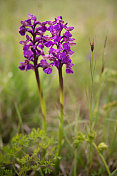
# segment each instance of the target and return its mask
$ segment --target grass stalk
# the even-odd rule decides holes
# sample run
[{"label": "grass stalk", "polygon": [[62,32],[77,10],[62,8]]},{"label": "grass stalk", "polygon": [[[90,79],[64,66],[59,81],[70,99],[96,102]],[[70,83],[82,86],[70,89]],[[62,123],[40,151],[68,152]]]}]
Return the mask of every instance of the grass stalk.
[{"label": "grass stalk", "polygon": [[44,175],[41,168],[40,169],[39,171],[41,176],[45,176]]},{"label": "grass stalk", "polygon": [[18,129],[18,133],[20,130],[21,128],[21,132],[24,133],[23,124],[21,114],[19,109],[16,103],[15,102],[15,107],[17,114],[19,122]]},{"label": "grass stalk", "polygon": [[0,150],[3,146],[2,135],[0,133]]},{"label": "grass stalk", "polygon": [[95,122],[94,127],[96,128],[98,118],[99,112],[99,104],[101,92],[102,79],[103,73],[100,74],[99,82],[99,86],[98,90],[96,103],[95,108]]},{"label": "grass stalk", "polygon": [[[94,59],[93,55],[94,47],[94,40],[92,44],[90,42],[91,48],[91,53],[90,68],[90,74],[91,78],[90,85],[90,124],[89,122],[90,134],[92,130],[93,120],[94,120],[93,117],[93,86],[94,72]],[[89,157],[88,155],[89,160],[89,164],[91,167],[92,163],[92,157],[93,159],[92,151],[92,147],[93,146],[89,145],[89,155],[88,153]]]},{"label": "grass stalk", "polygon": [[[77,161],[78,163],[77,158],[79,145],[76,149],[75,147],[74,154],[74,167],[73,172],[74,176],[77,176]],[[77,135],[77,133],[79,125],[78,121],[79,119],[79,112],[78,110],[78,115],[76,117],[76,121],[74,131],[75,135]]]},{"label": "grass stalk", "polygon": [[105,49],[107,40],[107,36],[106,36],[104,44],[104,48],[102,56],[102,65],[99,79],[99,86],[98,90],[96,103],[95,110],[95,125],[94,123],[95,128],[96,128],[98,116],[99,114],[99,104],[101,92],[101,88],[103,79],[104,65],[104,61]]},{"label": "grass stalk", "polygon": [[91,131],[93,120],[93,84],[94,70],[93,57],[93,50],[92,53],[90,64],[91,80],[90,93],[90,131]]},{"label": "grass stalk", "polygon": [[77,176],[77,149],[75,149],[74,154],[74,176]]}]

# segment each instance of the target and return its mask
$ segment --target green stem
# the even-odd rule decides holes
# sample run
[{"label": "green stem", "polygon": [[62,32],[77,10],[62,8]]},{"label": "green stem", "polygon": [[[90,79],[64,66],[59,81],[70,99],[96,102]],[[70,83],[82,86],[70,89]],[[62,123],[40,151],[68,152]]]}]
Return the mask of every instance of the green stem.
[{"label": "green stem", "polygon": [[47,128],[46,115],[46,107],[44,99],[43,94],[41,87],[39,75],[39,72],[37,68],[35,70],[35,74],[38,87],[40,97],[40,101],[42,113],[43,119],[43,128],[46,132]]},{"label": "green stem", "polygon": [[58,71],[59,73],[59,82],[60,96],[60,114],[59,129],[59,141],[58,150],[58,154],[62,153],[61,152],[61,148],[63,133],[62,127],[63,121],[63,114],[64,100],[63,85],[63,80],[62,71],[62,67],[60,67]]},{"label": "green stem", "polygon": [[74,176],[77,176],[77,149],[75,149],[74,154]]},{"label": "green stem", "polygon": [[[104,52],[103,50],[102,61],[102,66],[99,80],[99,86],[97,95],[97,99],[95,109],[95,122],[94,127],[96,128],[97,121],[99,113],[99,103],[101,92],[101,88],[103,76],[104,66]],[[105,46],[106,44],[104,44],[104,48],[105,50]],[[105,42],[106,43],[106,39]]]},{"label": "green stem", "polygon": [[19,176],[19,174],[16,169],[14,165],[13,166],[14,170],[17,175]]},{"label": "green stem", "polygon": [[[62,143],[63,133],[63,114],[64,100],[63,84],[62,67],[62,65],[61,68],[60,66],[58,70],[59,78],[59,85],[60,97],[60,101],[59,99],[60,103],[59,101],[60,105],[60,112],[59,127],[58,142],[58,156],[60,156]],[[56,174],[58,174],[59,170],[60,159],[57,159],[56,164],[55,168],[56,166]]]},{"label": "green stem", "polygon": [[[43,118],[43,128],[45,131],[45,133],[47,129],[46,114],[46,107],[43,95],[43,90],[42,92],[40,80],[39,73],[37,66],[38,57],[36,56],[36,52],[37,51],[33,50],[34,58],[34,62],[35,74],[38,87],[40,98],[41,109]],[[33,35],[32,33],[33,37],[33,42],[35,45],[35,30],[36,24],[33,28]]]},{"label": "green stem", "polygon": [[3,146],[2,135],[0,133],[0,150]]},{"label": "green stem", "polygon": [[94,73],[93,60],[93,53],[92,51],[92,56],[90,64],[91,78],[91,82],[90,95],[90,129],[91,131],[93,120],[93,106],[92,108],[93,104],[93,77]]},{"label": "green stem", "polygon": [[45,176],[44,175],[41,168],[40,169],[39,171],[41,176]]},{"label": "green stem", "polygon": [[[92,54],[91,56],[90,67],[91,80],[90,83],[90,124],[89,122],[90,133],[92,131],[93,117],[93,84],[94,70],[93,57],[93,51],[91,52]],[[89,147],[89,154],[88,152],[89,158],[88,156],[89,159],[89,163],[91,167],[92,164],[92,156],[93,158],[92,153],[91,144]]]},{"label": "green stem", "polygon": [[88,157],[89,161],[88,162],[90,163],[88,163],[91,168],[92,164],[93,158],[93,153],[92,146],[93,145],[89,144],[89,148]]},{"label": "green stem", "polygon": [[92,144],[99,155],[104,165],[109,176],[111,176],[111,174],[107,164],[103,156],[99,151],[98,148],[94,142]]},{"label": "green stem", "polygon": [[96,129],[96,127],[97,121],[99,113],[99,104],[101,92],[102,78],[102,74],[104,73],[101,73],[99,81],[99,86],[97,95],[97,99],[95,109],[95,124],[94,125]]}]

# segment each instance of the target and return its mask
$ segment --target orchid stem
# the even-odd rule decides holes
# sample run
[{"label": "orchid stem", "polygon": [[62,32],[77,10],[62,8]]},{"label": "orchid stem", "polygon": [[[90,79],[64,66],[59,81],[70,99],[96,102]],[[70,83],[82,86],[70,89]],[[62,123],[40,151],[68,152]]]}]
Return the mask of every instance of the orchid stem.
[{"label": "orchid stem", "polygon": [[61,152],[61,148],[62,142],[63,132],[62,128],[63,120],[63,114],[64,100],[63,84],[62,67],[60,67],[59,72],[59,84],[60,88],[59,86],[60,92],[60,114],[59,129],[59,139],[58,154],[62,153]]},{"label": "orchid stem", "polygon": [[[35,73],[37,83],[40,97],[40,101],[42,114],[43,118],[43,128],[45,132],[47,131],[47,127],[46,116],[46,107],[43,95],[43,90],[42,92],[41,86],[39,74],[38,67],[35,66],[37,66],[37,62],[36,51],[33,50],[34,57],[34,61]],[[33,43],[35,43],[35,35],[33,34]],[[35,25],[33,28],[33,33],[35,32]]]},{"label": "orchid stem", "polygon": [[40,98],[41,109],[43,118],[43,128],[46,133],[47,128],[46,115],[46,107],[44,99],[43,94],[41,87],[39,75],[39,73],[38,69],[35,69],[35,74],[38,87]]},{"label": "orchid stem", "polygon": [[[58,142],[58,156],[60,156],[61,152],[62,141],[63,135],[63,128],[62,130],[63,122],[63,114],[64,100],[63,84],[62,67],[62,65],[61,68],[60,66],[58,70],[59,78],[59,85],[60,97],[60,101],[59,99],[60,103],[60,112],[59,127]],[[59,172],[59,167],[60,161],[61,160],[57,159],[56,164],[56,173]]]}]

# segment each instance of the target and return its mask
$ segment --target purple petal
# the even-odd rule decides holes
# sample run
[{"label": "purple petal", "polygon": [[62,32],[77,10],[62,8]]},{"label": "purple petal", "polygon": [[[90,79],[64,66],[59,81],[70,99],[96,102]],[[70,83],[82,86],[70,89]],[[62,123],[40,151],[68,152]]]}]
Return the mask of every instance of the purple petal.
[{"label": "purple petal", "polygon": [[49,67],[42,70],[47,74],[51,74],[52,72],[52,68]]},{"label": "purple petal", "polygon": [[31,47],[32,52],[34,49],[35,51],[37,47],[34,45],[32,46]]},{"label": "purple petal", "polygon": [[61,38],[61,37],[57,35],[57,36],[54,37],[54,42],[60,42]]},{"label": "purple petal", "polygon": [[62,16],[58,16],[57,18],[58,20],[62,20]]},{"label": "purple petal", "polygon": [[19,68],[21,71],[25,70],[25,65],[20,65]]},{"label": "purple petal", "polygon": [[69,50],[68,55],[70,55],[70,56],[74,54],[74,51],[70,51]]},{"label": "purple petal", "polygon": [[45,59],[43,59],[39,62],[43,65],[41,66],[47,66],[48,63],[47,62]]},{"label": "purple petal", "polygon": [[62,63],[65,64],[70,64],[71,63],[71,59],[67,56],[66,57],[62,59]]},{"label": "purple petal", "polygon": [[27,51],[29,49],[29,45],[24,45],[23,50]]},{"label": "purple petal", "polygon": [[26,45],[27,43],[27,41],[20,41],[19,43],[23,45]]},{"label": "purple petal", "polygon": [[67,51],[70,51],[70,47],[68,43],[64,43],[63,45],[63,49]]},{"label": "purple petal", "polygon": [[28,28],[27,27],[26,31],[32,33],[32,30]]},{"label": "purple petal", "polygon": [[31,64],[27,64],[26,67],[26,71],[27,71],[33,68],[33,65]]},{"label": "purple petal", "polygon": [[31,25],[31,19],[27,19],[27,20],[24,21],[29,25]]},{"label": "purple petal", "polygon": [[54,65],[58,68],[60,63],[59,62],[57,59],[55,62],[54,60]]},{"label": "purple petal", "polygon": [[61,60],[66,58],[66,54],[64,52],[59,55],[59,59]]},{"label": "purple petal", "polygon": [[45,21],[40,24],[42,25],[46,25],[47,23],[47,21]]},{"label": "purple petal", "polygon": [[50,48],[49,50],[49,54],[51,54],[56,50],[54,48]]},{"label": "purple petal", "polygon": [[45,47],[43,46],[45,45],[41,44],[37,46],[42,49]]},{"label": "purple petal", "polygon": [[48,31],[53,32],[54,28],[52,24],[50,27],[49,25],[48,29],[47,27]]},{"label": "purple petal", "polygon": [[51,21],[47,21],[48,26],[49,25],[52,25],[52,22]]},{"label": "purple petal", "polygon": [[55,25],[54,28],[55,30],[62,31],[63,27],[63,25],[59,23]]},{"label": "purple petal", "polygon": [[20,29],[19,34],[20,32],[20,35],[24,36],[26,32],[26,28],[23,26],[21,26]]},{"label": "purple petal", "polygon": [[69,31],[68,32],[67,30],[64,34],[64,36],[68,38],[73,36],[72,35]]},{"label": "purple petal", "polygon": [[35,25],[39,24],[40,26],[41,24],[41,22],[39,21],[35,21]]},{"label": "purple petal", "polygon": [[67,27],[66,29],[67,31],[71,31],[75,28],[73,27]]},{"label": "purple petal", "polygon": [[55,17],[55,21],[57,21],[57,23],[64,23],[63,19],[62,21],[62,16],[58,16],[57,19]]},{"label": "purple petal", "polygon": [[70,68],[66,68],[66,73],[68,74],[73,73],[73,70]]},{"label": "purple petal", "polygon": [[47,28],[46,26],[42,26],[41,29],[42,32],[44,32],[48,29]]},{"label": "purple petal", "polygon": [[24,50],[23,55],[24,53],[24,57],[29,58],[33,55],[33,52],[30,50]]},{"label": "purple petal", "polygon": [[53,42],[51,41],[49,41],[44,44],[46,45],[44,46],[49,47],[53,45]]},{"label": "purple petal", "polygon": [[72,46],[76,45],[77,44],[71,41],[70,43],[69,41],[69,45]]},{"label": "purple petal", "polygon": [[72,38],[69,38],[69,41],[74,41],[76,39]]},{"label": "purple petal", "polygon": [[28,14],[29,19],[36,21],[36,16],[31,15],[33,14]]},{"label": "purple petal", "polygon": [[26,39],[29,41],[31,38],[27,35],[26,34]]}]

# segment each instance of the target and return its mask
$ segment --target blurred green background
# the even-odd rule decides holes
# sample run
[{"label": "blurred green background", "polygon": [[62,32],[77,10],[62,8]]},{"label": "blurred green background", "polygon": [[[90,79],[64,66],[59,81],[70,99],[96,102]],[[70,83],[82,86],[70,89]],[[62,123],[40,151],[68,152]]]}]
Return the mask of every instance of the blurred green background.
[{"label": "blurred green background", "polygon": [[[23,127],[27,132],[33,127],[39,127],[41,123],[41,117],[39,96],[33,71],[23,72],[18,69],[19,63],[24,60],[22,51],[22,47],[18,42],[24,38],[19,35],[20,21],[28,18],[28,14],[35,14],[40,21],[51,20],[58,16],[62,16],[64,21],[68,22],[69,26],[74,26],[73,36],[76,40],[76,46],[72,47],[75,53],[72,57],[73,63],[75,64],[74,68],[74,74],[68,75],[64,74],[65,105],[65,120],[69,119],[70,123],[74,122],[78,112],[80,111],[80,118],[87,121],[89,118],[89,112],[88,108],[89,104],[86,94],[89,96],[90,80],[90,38],[91,42],[94,38],[94,57],[96,65],[94,79],[94,99],[98,90],[99,82],[98,82],[101,69],[102,56],[104,52],[104,60],[105,74],[102,86],[102,90],[100,102],[100,111],[99,128],[105,141],[108,141],[113,135],[116,129],[117,105],[107,113],[103,110],[102,105],[117,100],[117,25],[117,1],[111,0],[36,0],[0,0],[0,129],[3,141],[3,143],[8,143],[11,137],[15,135],[18,129],[19,121],[19,116],[21,116],[23,123]],[[52,75],[46,75],[41,70],[41,80],[47,106],[48,131],[52,129],[56,130],[58,123],[58,110],[59,108],[58,103],[59,101],[58,94],[59,96],[57,69],[54,69]],[[107,35],[107,41],[105,51],[104,50],[104,42]],[[116,144],[113,148],[114,156],[116,149]],[[107,120],[103,120],[105,116]]]}]

